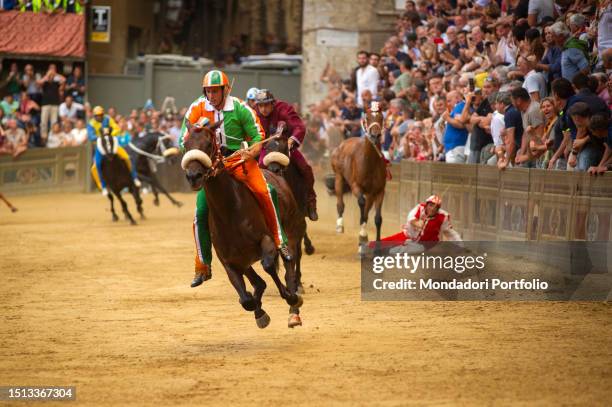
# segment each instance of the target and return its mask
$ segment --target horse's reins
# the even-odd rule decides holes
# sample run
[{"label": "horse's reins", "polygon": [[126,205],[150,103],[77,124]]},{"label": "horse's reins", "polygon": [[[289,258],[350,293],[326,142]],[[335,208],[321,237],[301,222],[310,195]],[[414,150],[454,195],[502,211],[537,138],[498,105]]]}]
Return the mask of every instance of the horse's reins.
[{"label": "horse's reins", "polygon": [[[222,169],[225,169],[231,171],[239,166],[243,166],[243,172],[247,173],[245,166],[245,160],[243,159],[236,160],[236,158],[243,150],[237,150],[227,157],[223,157],[219,143],[218,145],[216,134],[213,138],[213,153],[214,159],[210,168],[210,170],[206,178],[216,177]],[[254,144],[243,149],[244,150],[250,150],[257,146],[265,144],[280,137],[280,135],[275,135]]]}]

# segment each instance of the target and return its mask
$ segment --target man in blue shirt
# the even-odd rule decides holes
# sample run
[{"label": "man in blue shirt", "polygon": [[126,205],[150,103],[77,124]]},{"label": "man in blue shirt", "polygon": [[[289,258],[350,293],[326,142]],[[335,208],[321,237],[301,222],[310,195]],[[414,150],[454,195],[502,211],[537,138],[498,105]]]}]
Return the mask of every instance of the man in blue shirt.
[{"label": "man in blue shirt", "polygon": [[353,97],[350,96],[346,98],[345,105],[341,110],[341,118],[340,122],[344,127],[345,134],[345,138],[354,137],[361,137],[361,131],[360,120],[363,113],[362,109],[357,106]]},{"label": "man in blue shirt", "polygon": [[580,72],[587,74],[590,72],[588,57],[588,47],[585,42],[571,36],[569,29],[561,22],[557,22],[550,27],[551,31],[555,40],[556,44],[562,47],[561,62],[561,73],[562,77],[571,81],[576,74]]},{"label": "man in blue shirt", "polygon": [[556,79],[561,77],[561,61],[562,49],[554,41],[554,37],[549,26],[544,29],[546,41],[549,45],[541,63],[536,67],[547,72],[547,78],[549,85]]},{"label": "man in blue shirt", "polygon": [[[604,100],[602,99],[589,88],[589,77],[583,73],[577,73],[572,79],[572,84],[576,90],[575,98],[575,102],[584,102],[589,106],[593,115],[598,114],[604,114],[608,115],[610,110]],[[575,139],[575,134],[571,137]]]},{"label": "man in blue shirt", "polygon": [[576,130],[576,126],[567,111],[576,101],[574,90],[570,81],[564,78],[559,78],[552,83],[551,88],[556,107],[559,115],[554,127],[554,135],[553,150],[555,151],[548,165],[548,169],[567,170],[567,158],[566,154],[568,143],[571,143],[571,138],[575,138]]},{"label": "man in blue shirt", "polygon": [[501,170],[505,169],[508,163],[513,163],[518,149],[521,148],[524,129],[522,117],[520,112],[514,105],[510,104],[504,109],[504,130],[506,145],[506,159],[499,162],[498,166]]},{"label": "man in blue shirt", "polygon": [[466,159],[465,150],[468,134],[465,124],[460,119],[466,104],[461,95],[458,91],[452,91],[447,94],[448,109],[443,115],[443,119],[447,122],[443,139],[444,147],[446,152],[445,159],[447,163],[465,163]]},{"label": "man in blue shirt", "polygon": [[604,139],[604,148],[605,148],[602,159],[597,166],[593,166],[588,169],[588,172],[592,175],[599,175],[604,173],[607,171],[612,170],[612,123],[606,115],[602,114],[592,115],[589,125],[589,129],[593,137]]}]

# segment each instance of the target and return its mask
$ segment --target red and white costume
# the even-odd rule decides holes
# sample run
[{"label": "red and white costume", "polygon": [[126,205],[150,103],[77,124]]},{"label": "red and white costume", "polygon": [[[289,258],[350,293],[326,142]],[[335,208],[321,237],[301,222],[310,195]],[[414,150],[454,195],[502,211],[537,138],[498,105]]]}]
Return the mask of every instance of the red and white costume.
[{"label": "red and white costume", "polygon": [[[426,203],[421,203],[410,211],[407,218],[407,224],[402,227],[405,236],[413,241],[438,241],[443,240],[460,241],[461,237],[453,228],[450,219],[450,214],[444,210],[438,209],[437,213],[431,218],[427,217],[425,210]],[[417,221],[422,225],[420,228],[415,226],[413,221]]]},{"label": "red and white costume", "polygon": [[[407,218],[407,223],[402,226],[402,232],[382,239],[382,241],[403,243],[407,240],[418,242],[437,242],[441,240],[454,241],[462,241],[459,233],[454,230],[451,223],[449,213],[439,208],[441,204],[441,200],[437,195],[432,195],[424,202],[419,204],[410,211]],[[426,207],[428,203],[434,203],[438,208],[437,212],[431,217],[428,217],[426,213]]]}]

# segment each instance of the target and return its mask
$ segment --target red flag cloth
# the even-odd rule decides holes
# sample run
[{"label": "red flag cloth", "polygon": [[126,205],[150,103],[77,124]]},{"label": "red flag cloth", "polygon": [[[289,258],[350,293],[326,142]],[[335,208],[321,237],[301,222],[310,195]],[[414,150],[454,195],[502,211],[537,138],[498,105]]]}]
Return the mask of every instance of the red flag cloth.
[{"label": "red flag cloth", "polygon": [[[401,232],[396,234],[395,234],[381,239],[381,242],[394,242],[398,244],[399,245],[403,244],[408,238],[404,233],[405,232]],[[372,241],[368,243],[368,247],[370,248],[374,248],[376,242]]]},{"label": "red flag cloth", "polygon": [[0,16],[0,54],[10,54],[28,56],[42,56],[84,59],[86,55],[85,34],[85,14],[75,14],[71,13],[61,14],[51,14],[30,12],[8,11],[1,11]]}]

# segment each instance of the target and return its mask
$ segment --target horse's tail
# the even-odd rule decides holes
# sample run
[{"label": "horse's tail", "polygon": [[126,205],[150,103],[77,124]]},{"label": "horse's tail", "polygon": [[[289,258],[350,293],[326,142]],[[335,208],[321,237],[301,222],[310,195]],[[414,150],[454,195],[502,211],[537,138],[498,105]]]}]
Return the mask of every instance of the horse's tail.
[{"label": "horse's tail", "polygon": [[[327,190],[330,195],[335,195],[335,174],[328,174],[325,178],[325,185]],[[350,187],[348,183],[344,180],[343,181],[343,194],[350,192]]]}]

